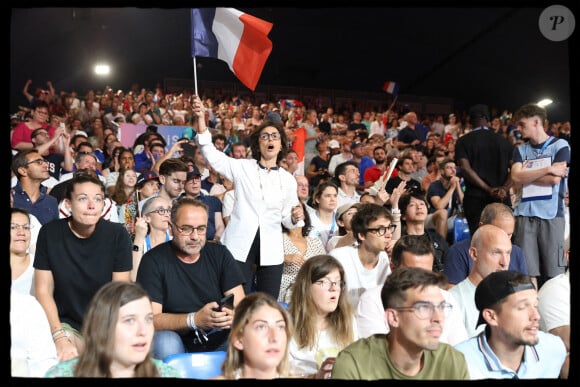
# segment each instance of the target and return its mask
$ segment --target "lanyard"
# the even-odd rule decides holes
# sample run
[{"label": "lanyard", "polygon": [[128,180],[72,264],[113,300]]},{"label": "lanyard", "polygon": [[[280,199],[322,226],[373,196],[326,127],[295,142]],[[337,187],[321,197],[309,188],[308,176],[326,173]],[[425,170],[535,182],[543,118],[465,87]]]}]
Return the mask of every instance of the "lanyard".
[{"label": "lanyard", "polygon": [[537,155],[539,157],[541,157],[543,153],[553,138],[553,136],[550,136],[544,143],[539,152]]}]

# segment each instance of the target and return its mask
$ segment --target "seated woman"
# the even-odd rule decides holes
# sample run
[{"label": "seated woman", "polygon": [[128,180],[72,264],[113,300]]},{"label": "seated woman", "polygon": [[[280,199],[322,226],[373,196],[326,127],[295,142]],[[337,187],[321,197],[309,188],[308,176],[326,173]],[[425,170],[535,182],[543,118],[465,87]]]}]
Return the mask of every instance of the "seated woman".
[{"label": "seated woman", "polygon": [[288,341],[292,333],[292,324],[287,312],[271,295],[263,292],[255,292],[243,298],[236,307],[229,338],[226,358],[222,366],[223,374],[213,379],[240,379],[244,378],[257,379],[272,379],[290,376],[288,370]]},{"label": "seated woman", "polygon": [[140,261],[145,253],[160,244],[172,239],[170,223],[171,204],[168,199],[159,196],[155,196],[147,199],[143,205],[141,217],[136,217],[135,224],[135,234],[133,248],[133,268],[131,271],[131,277],[132,281],[136,281],[136,277]]},{"label": "seated woman", "polygon": [[330,238],[335,235],[338,235],[338,226],[336,222],[335,215],[337,204],[338,188],[333,182],[324,182],[317,186],[312,197],[312,206],[314,210],[309,209],[311,218],[312,228],[309,235],[320,238],[327,252],[327,243]]},{"label": "seated woman", "polygon": [[282,225],[284,250],[284,262],[279,296],[278,300],[289,304],[291,293],[291,287],[302,264],[310,257],[327,253],[320,238],[308,235],[312,227],[309,214],[306,210],[306,205],[301,202],[304,213],[304,226],[292,229],[288,229]]},{"label": "seated woman", "polygon": [[11,281],[11,288],[24,294],[34,295],[33,279],[34,273],[33,263],[34,261],[34,255],[29,252],[31,236],[31,230],[30,215],[27,210],[19,208],[11,208],[10,241],[10,263],[12,283]]},{"label": "seated woman", "polygon": [[[153,316],[151,301],[148,295],[139,284],[117,281],[112,281],[100,288],[91,301],[83,325],[82,333],[85,340],[85,349],[79,356],[59,363],[48,370],[45,377],[92,377],[115,378],[142,377],[180,377],[179,371],[159,360],[152,358],[152,341],[154,333]],[[68,335],[55,336],[61,340],[68,340]]]},{"label": "seated woman", "polygon": [[326,379],[330,377],[335,358],[339,351],[358,339],[358,331],[346,290],[345,275],[343,267],[338,260],[329,255],[320,255],[308,259],[302,266],[296,278],[289,307],[289,312],[294,324],[294,334],[289,346],[290,360],[293,374],[309,378]]}]

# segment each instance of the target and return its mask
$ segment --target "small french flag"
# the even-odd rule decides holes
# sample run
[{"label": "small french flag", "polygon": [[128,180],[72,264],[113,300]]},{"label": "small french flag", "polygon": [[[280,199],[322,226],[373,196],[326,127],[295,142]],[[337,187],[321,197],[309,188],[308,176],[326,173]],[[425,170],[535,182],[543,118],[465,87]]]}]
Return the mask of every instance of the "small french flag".
[{"label": "small french flag", "polygon": [[386,81],[383,86],[382,89],[384,91],[391,94],[396,96],[398,93],[399,89],[399,85],[397,82],[391,81]]},{"label": "small french flag", "polygon": [[273,24],[233,8],[196,8],[191,10],[191,36],[192,56],[211,57],[225,61],[230,69],[245,86],[254,91],[266,62],[272,50],[272,41],[267,37],[272,28]]},{"label": "small french flag", "polygon": [[294,99],[282,99],[280,100],[279,101],[279,105],[283,108],[300,107],[304,106],[302,102],[298,100]]}]

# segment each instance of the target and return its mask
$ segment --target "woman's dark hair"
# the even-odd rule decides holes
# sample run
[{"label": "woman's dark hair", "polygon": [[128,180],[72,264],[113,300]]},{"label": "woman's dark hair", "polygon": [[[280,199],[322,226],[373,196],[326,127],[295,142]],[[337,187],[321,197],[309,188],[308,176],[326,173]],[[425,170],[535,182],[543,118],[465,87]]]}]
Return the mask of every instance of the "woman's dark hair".
[{"label": "woman's dark hair", "polygon": [[267,127],[273,127],[277,129],[280,135],[281,147],[280,152],[278,153],[276,162],[278,163],[285,157],[288,150],[288,147],[286,135],[281,123],[270,121],[264,121],[251,133],[250,138],[250,145],[252,156],[255,160],[259,161],[261,157],[259,142],[259,137],[262,130]]}]

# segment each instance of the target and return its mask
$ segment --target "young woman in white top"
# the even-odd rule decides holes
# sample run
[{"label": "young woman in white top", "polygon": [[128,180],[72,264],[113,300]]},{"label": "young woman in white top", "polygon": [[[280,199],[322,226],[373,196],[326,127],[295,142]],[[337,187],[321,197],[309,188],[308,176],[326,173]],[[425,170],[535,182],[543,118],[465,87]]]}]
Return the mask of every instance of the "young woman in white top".
[{"label": "young woman in white top", "polygon": [[320,255],[308,259],[301,267],[294,284],[289,310],[290,315],[294,324],[294,333],[289,346],[292,373],[304,377],[329,379],[336,355],[344,348],[358,339],[358,331],[346,289],[344,269],[338,260],[329,255]]},{"label": "young woman in white top", "polygon": [[309,236],[319,237],[327,250],[327,241],[333,236],[338,234],[338,229],[339,227],[336,221],[335,214],[338,202],[337,198],[338,194],[338,188],[333,182],[324,182],[317,186],[312,197],[312,206],[315,210],[310,210],[310,216],[313,228],[310,232]]}]

